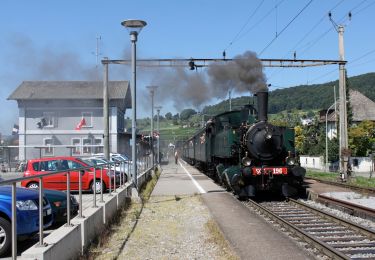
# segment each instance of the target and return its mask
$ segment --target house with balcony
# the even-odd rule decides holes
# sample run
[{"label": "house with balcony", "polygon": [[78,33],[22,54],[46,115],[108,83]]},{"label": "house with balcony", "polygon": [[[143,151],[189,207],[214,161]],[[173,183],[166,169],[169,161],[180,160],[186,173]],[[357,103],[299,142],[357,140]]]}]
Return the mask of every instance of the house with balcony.
[{"label": "house with balcony", "polygon": [[[104,131],[103,108],[103,82],[99,81],[24,81],[7,99],[17,101],[19,112],[19,159],[24,160],[34,158],[50,156],[88,156],[94,153],[103,153],[103,135]],[[109,81],[108,85],[109,99],[109,130],[110,152],[127,154],[131,153],[130,142],[131,135],[125,131],[125,117],[126,109],[131,108],[131,97],[128,81]]]}]

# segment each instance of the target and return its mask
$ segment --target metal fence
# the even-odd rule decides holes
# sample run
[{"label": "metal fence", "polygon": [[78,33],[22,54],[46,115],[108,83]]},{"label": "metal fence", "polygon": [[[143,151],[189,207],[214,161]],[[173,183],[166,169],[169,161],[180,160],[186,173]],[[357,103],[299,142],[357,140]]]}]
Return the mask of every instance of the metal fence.
[{"label": "metal fence", "polygon": [[[131,182],[133,179],[131,175],[133,164],[129,161],[124,161],[120,163],[116,162],[112,162],[95,166],[90,166],[79,168],[55,171],[31,176],[0,181],[0,186],[10,184],[12,188],[11,191],[12,197],[11,208],[12,222],[11,220],[12,248],[12,259],[16,259],[17,255],[17,208],[16,203],[17,193],[16,184],[19,182],[34,179],[39,179],[39,227],[39,246],[46,246],[43,241],[44,222],[43,218],[44,210],[43,201],[44,195],[43,178],[50,176],[61,174],[66,174],[67,179],[66,184],[67,214],[66,225],[71,227],[71,202],[70,198],[71,194],[71,172],[79,171],[79,186],[78,190],[79,202],[79,217],[83,217],[82,212],[82,175],[87,171],[94,171],[93,183],[95,188],[93,194],[92,207],[97,208],[97,190],[96,186],[97,180],[96,173],[100,170],[100,195],[99,202],[104,202],[103,195],[103,174],[108,174],[109,185],[108,190],[109,195],[116,191],[116,188],[120,188],[125,186],[126,182]],[[143,173],[150,171],[154,167],[151,167],[151,161],[149,157],[142,157],[138,162],[137,178],[143,178]],[[119,167],[120,171],[116,173],[116,166]]]}]

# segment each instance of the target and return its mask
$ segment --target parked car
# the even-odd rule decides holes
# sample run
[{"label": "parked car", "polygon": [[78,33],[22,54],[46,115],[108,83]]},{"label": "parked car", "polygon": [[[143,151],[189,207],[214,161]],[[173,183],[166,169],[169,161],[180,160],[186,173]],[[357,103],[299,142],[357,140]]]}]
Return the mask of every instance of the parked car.
[{"label": "parked car", "polygon": [[[44,189],[44,196],[47,198],[51,205],[53,217],[53,224],[56,225],[63,223],[65,223],[67,219],[67,195],[65,192],[61,191],[46,189]],[[74,196],[75,195],[70,195],[70,214],[72,218],[78,214],[79,207],[79,204]]]},{"label": "parked car", "polygon": [[[53,175],[44,177],[43,180],[43,185],[45,189],[63,190],[67,190],[67,173],[69,170],[70,176],[70,190],[79,190],[79,174],[81,174],[82,180],[82,190],[86,190],[99,193],[103,190],[104,192],[109,186],[109,178],[112,178],[111,182],[113,187],[114,180],[113,179],[115,175],[104,169],[103,172],[103,179],[101,183],[100,177],[101,173],[100,169],[95,169],[94,167],[84,171],[82,175],[78,169],[80,168],[93,166],[76,157],[68,157],[63,156],[59,157],[55,157],[41,158],[28,160],[25,168],[24,177],[34,176],[38,178],[38,175],[53,172],[62,171]],[[22,187],[34,188],[39,188],[39,178],[27,180],[21,182]],[[96,183],[94,183],[94,173],[96,177]],[[120,183],[119,182],[116,178],[116,183]],[[103,182],[103,187],[101,186]]]},{"label": "parked car", "polygon": [[[23,239],[33,235],[39,231],[39,192],[33,190],[17,187],[16,190],[17,233],[18,239]],[[7,254],[11,247],[11,221],[13,221],[11,210],[12,197],[11,193],[12,189],[10,185],[0,186],[0,256]],[[51,206],[45,195],[43,202],[43,223],[44,228],[50,227],[53,221],[53,216]]]},{"label": "parked car", "polygon": [[[104,169],[108,169],[108,164],[112,162],[104,158],[98,157],[90,157],[88,158],[82,158],[83,161],[89,164],[94,164],[92,165],[97,166],[106,165]],[[123,172],[125,172],[125,177],[127,182],[128,178],[128,173],[127,175],[128,168],[127,166],[123,164],[118,163],[115,165],[111,165],[111,169],[112,171],[114,170],[116,174],[117,175],[118,175]],[[117,162],[116,160],[115,162]]]}]

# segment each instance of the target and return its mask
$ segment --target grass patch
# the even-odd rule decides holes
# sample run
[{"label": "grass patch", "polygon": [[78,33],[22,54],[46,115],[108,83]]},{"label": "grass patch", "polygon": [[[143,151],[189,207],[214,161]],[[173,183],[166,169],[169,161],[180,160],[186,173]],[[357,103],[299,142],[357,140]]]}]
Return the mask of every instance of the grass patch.
[{"label": "grass patch", "polygon": [[205,225],[208,231],[210,237],[209,238],[207,242],[216,244],[218,248],[220,248],[221,249],[217,251],[220,252],[220,256],[218,256],[222,259],[235,260],[239,260],[240,258],[236,255],[233,252],[230,247],[230,246],[224,237],[216,222],[214,220],[210,219]]},{"label": "grass patch", "polygon": [[[137,203],[129,199],[123,208],[119,210],[112,220],[91,244],[84,255],[80,257],[81,260],[102,259],[116,259],[119,253],[136,227],[139,218],[142,212],[145,202],[148,201],[161,173],[159,169],[157,169],[154,174],[141,190],[139,195],[141,199],[141,203]],[[116,248],[117,250],[108,251],[108,244],[113,242],[113,240],[117,240]],[[117,238],[113,239],[114,234]]]},{"label": "grass patch", "polygon": [[[347,184],[368,188],[375,188],[375,178],[367,178],[360,176],[356,176],[358,177],[352,177],[348,180]],[[311,177],[323,180],[325,180],[337,182],[341,182],[341,180],[339,177],[338,173],[331,173],[321,172],[311,171],[307,170],[306,177]]]}]

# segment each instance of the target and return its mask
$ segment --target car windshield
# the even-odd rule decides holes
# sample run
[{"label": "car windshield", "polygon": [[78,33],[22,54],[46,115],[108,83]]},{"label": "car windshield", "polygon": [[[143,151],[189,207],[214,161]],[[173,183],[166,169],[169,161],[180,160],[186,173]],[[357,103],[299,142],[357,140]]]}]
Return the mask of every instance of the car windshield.
[{"label": "car windshield", "polygon": [[95,166],[97,163],[96,162],[91,160],[92,159],[82,159],[82,163],[83,162],[88,165],[91,166]]},{"label": "car windshield", "polygon": [[82,166],[95,166],[95,164],[89,161],[83,160],[79,158],[75,158],[75,159],[85,165]]}]

